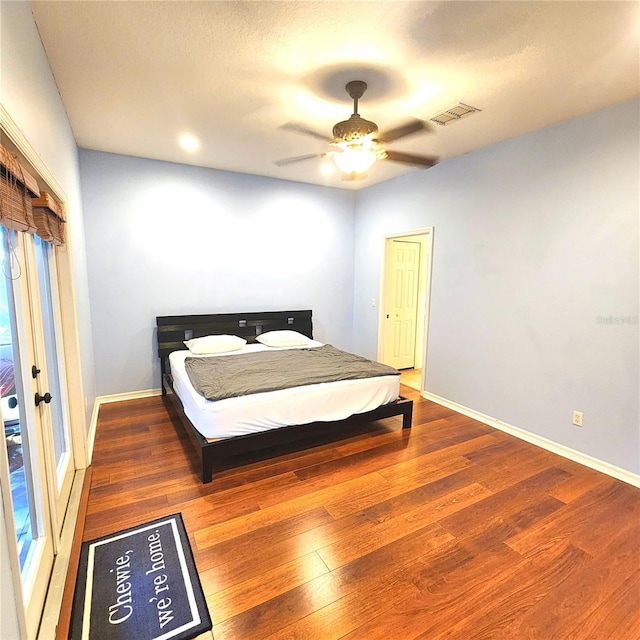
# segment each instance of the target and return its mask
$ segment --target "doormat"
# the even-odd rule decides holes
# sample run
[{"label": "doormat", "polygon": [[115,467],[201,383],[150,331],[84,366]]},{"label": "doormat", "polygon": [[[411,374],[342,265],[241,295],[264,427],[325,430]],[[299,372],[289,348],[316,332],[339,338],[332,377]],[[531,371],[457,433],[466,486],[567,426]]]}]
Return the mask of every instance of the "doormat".
[{"label": "doormat", "polygon": [[181,514],[177,513],[93,540],[82,544],[80,561],[73,605],[70,637],[74,640],[187,640],[213,628]]}]

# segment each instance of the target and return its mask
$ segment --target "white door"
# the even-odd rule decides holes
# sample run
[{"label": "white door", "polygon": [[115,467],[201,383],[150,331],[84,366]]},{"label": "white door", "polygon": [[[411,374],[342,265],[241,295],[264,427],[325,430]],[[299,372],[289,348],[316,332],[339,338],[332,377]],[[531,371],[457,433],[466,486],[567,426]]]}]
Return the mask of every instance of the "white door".
[{"label": "white door", "polygon": [[386,277],[384,296],[384,333],[383,362],[398,369],[413,368],[415,359],[416,335],[418,312],[418,289],[420,272],[421,242],[394,239],[387,242]]},{"label": "white door", "polygon": [[58,549],[65,511],[68,504],[75,468],[72,450],[61,333],[57,273],[53,246],[32,235],[0,228],[0,262],[3,270],[0,276],[0,389],[6,460],[8,464],[1,465],[6,519],[13,522],[17,547],[16,573],[21,574],[18,588],[24,604],[23,624],[28,639],[36,636],[55,555]]},{"label": "white door", "polygon": [[48,483],[52,506],[52,515],[55,547],[57,551],[65,513],[69,500],[75,468],[71,444],[71,437],[64,363],[62,355],[62,332],[60,324],[60,311],[57,273],[53,245],[42,240],[37,235],[30,237],[33,241],[34,258],[37,274],[37,287],[35,282],[30,283],[32,290],[37,289],[38,301],[39,311],[38,315],[42,331],[37,331],[36,369],[34,371],[43,400],[38,404],[45,434],[44,441],[47,453],[48,467]]},{"label": "white door", "polygon": [[14,571],[18,571],[21,579],[17,588],[21,593],[24,606],[23,624],[28,638],[35,637],[54,559],[54,538],[49,497],[45,436],[41,410],[35,406],[36,393],[40,391],[37,380],[31,375],[31,367],[36,359],[36,339],[34,334],[33,311],[27,266],[27,234],[9,231],[0,226],[0,260],[2,268],[0,279],[0,389],[2,395],[2,414],[5,435],[4,448],[8,463],[2,465],[3,498],[6,519],[14,525],[18,555]]}]

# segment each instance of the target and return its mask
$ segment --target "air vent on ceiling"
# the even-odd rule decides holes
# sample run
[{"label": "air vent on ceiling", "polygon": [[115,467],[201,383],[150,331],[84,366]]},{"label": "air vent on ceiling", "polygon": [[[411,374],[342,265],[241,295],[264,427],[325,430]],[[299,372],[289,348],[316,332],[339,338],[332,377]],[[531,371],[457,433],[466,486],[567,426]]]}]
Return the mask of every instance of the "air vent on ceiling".
[{"label": "air vent on ceiling", "polygon": [[481,110],[480,109],[461,103],[457,103],[457,104],[432,116],[428,118],[431,121],[443,126],[451,123]]}]

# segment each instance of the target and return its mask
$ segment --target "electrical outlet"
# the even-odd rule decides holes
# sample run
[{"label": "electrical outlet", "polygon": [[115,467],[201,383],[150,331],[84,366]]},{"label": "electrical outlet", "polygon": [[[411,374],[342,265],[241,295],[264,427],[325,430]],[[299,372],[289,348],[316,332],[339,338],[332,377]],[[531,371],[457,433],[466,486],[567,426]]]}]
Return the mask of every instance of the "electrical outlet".
[{"label": "electrical outlet", "polygon": [[583,413],[578,411],[573,411],[573,425],[581,427],[583,426]]}]

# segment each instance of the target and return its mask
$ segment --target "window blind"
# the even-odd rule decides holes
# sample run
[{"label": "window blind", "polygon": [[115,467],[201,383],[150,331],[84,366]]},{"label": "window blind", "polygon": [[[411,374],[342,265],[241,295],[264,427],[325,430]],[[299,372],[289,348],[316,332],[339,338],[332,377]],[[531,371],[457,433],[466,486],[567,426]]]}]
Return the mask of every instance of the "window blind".
[{"label": "window blind", "polygon": [[7,228],[30,233],[36,233],[44,240],[56,245],[64,245],[64,227],[66,219],[62,203],[51,194],[46,191],[40,191],[37,181],[18,161],[5,147],[0,144],[0,192],[1,196],[0,205],[0,224]]},{"label": "window blind", "polygon": [[31,197],[40,193],[37,182],[17,161],[4,146],[0,145],[0,224],[7,228],[31,233],[36,230],[35,222],[33,216]]},{"label": "window blind", "polygon": [[32,199],[33,213],[33,217],[36,228],[36,233],[44,240],[56,245],[60,245],[64,244],[64,224],[66,221],[62,204],[49,193],[43,190],[38,198]]}]

